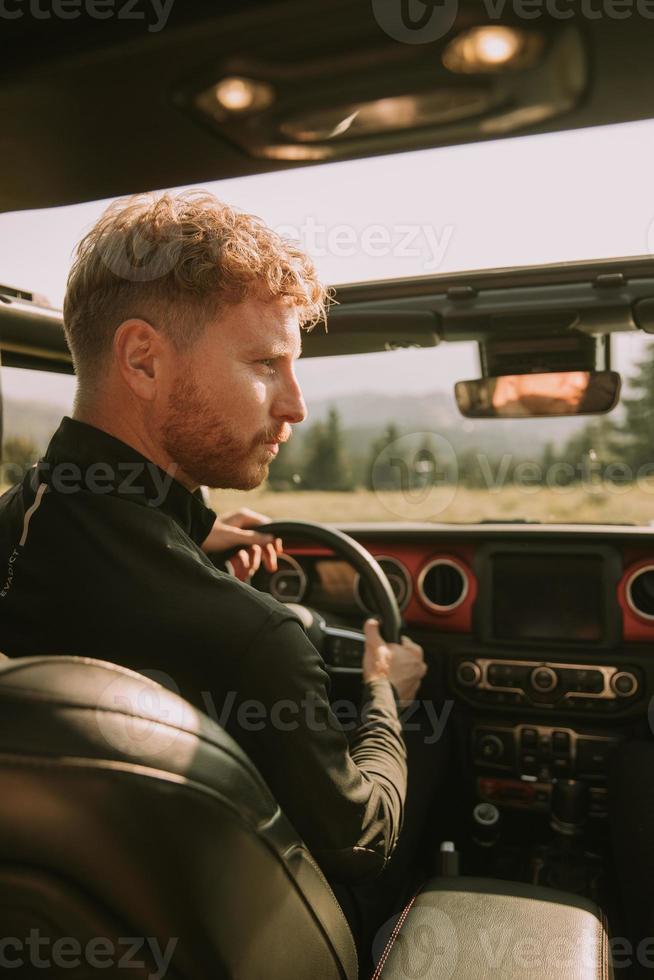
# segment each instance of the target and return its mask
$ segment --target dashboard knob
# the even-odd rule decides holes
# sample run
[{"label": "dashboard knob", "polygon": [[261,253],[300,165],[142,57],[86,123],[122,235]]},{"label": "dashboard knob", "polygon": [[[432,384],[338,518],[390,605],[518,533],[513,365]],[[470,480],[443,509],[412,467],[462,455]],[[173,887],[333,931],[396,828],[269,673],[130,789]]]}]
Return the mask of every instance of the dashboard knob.
[{"label": "dashboard knob", "polygon": [[626,671],[619,671],[612,675],[610,682],[613,691],[619,697],[627,697],[631,696],[637,692],[639,685],[637,677],[633,673]]},{"label": "dashboard knob", "polygon": [[554,690],[558,684],[558,677],[555,671],[551,667],[542,666],[536,668],[531,672],[530,679],[532,687],[537,691],[541,693],[548,693]]},{"label": "dashboard knob", "polygon": [[478,746],[478,756],[487,761],[497,761],[502,758],[504,751],[504,746],[501,739],[497,735],[489,734],[485,734],[479,739]]},{"label": "dashboard knob", "polygon": [[458,682],[465,687],[475,687],[479,682],[481,678],[481,671],[478,665],[472,661],[463,661],[457,666],[456,675]]}]

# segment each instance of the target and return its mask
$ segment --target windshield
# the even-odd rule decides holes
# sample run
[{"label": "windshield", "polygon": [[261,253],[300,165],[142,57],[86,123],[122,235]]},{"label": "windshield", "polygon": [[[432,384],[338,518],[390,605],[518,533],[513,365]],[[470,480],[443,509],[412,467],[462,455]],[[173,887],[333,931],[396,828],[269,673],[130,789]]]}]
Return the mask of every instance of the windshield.
[{"label": "windshield", "polygon": [[[614,335],[612,366],[624,376],[623,399],[611,415],[570,419],[465,420],[455,408],[454,382],[480,376],[477,348],[473,343],[444,344],[434,349],[303,360],[297,367],[310,415],[271,467],[269,484],[247,495],[217,493],[216,507],[251,506],[271,515],[329,521],[437,521],[522,520],[646,524],[654,519],[654,491],[647,469],[654,438],[654,387],[651,346],[644,335]],[[204,184],[231,205],[258,215],[279,233],[296,238],[311,256],[325,282],[339,283],[494,267],[635,255],[654,250],[654,214],[648,211],[654,146],[654,120],[330,164]],[[102,201],[51,210],[0,215],[0,282],[39,293],[61,307],[73,248],[109,203]],[[4,368],[3,375],[6,402],[5,459],[25,461],[42,451],[55,419],[71,408],[74,379]],[[629,182],[617,179],[629,159]],[[14,482],[12,475],[5,468],[0,483]]]},{"label": "windshield", "polygon": [[557,418],[467,420],[458,413],[454,396],[454,381],[479,375],[477,345],[472,343],[448,344],[432,349],[300,360],[297,373],[306,396],[308,416],[271,466],[268,485],[245,494],[223,491],[214,494],[214,504],[221,510],[246,504],[275,517],[340,522],[423,521],[452,523],[522,521],[550,523],[647,524],[654,521],[654,341],[640,334],[612,337],[613,364],[623,378],[622,400],[613,412],[604,415]]}]

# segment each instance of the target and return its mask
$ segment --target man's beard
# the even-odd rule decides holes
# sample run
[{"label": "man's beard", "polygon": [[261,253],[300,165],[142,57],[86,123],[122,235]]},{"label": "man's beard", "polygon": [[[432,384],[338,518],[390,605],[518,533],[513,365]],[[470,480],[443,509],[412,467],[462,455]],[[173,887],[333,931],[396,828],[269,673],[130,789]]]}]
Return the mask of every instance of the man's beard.
[{"label": "man's beard", "polygon": [[[168,415],[162,430],[162,442],[166,453],[194,485],[204,485],[214,488],[249,490],[259,486],[267,476],[271,458],[264,448],[264,443],[277,441],[281,434],[262,431],[253,439],[246,440],[220,416],[210,398],[204,394],[193,381],[186,377],[178,379],[168,405]],[[287,432],[281,441],[289,437]]]}]

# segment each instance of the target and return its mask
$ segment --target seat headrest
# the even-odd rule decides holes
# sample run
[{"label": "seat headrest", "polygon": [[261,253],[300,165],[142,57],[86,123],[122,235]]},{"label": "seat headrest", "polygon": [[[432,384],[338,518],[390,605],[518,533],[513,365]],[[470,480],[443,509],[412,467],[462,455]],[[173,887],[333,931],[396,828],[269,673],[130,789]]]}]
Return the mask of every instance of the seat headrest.
[{"label": "seat headrest", "polygon": [[[254,822],[271,818],[277,810],[277,804],[257,770],[235,741],[218,725],[179,696],[148,677],[124,667],[89,658],[51,656],[4,660],[0,665],[0,713],[5,721],[0,732],[0,753],[19,749],[23,754],[69,756],[133,764],[192,779],[196,778],[214,789],[221,789],[223,767],[215,764],[217,755],[230,762],[228,770],[228,790],[240,794],[241,805],[250,805]],[[234,782],[237,772],[242,774],[237,786]]]}]

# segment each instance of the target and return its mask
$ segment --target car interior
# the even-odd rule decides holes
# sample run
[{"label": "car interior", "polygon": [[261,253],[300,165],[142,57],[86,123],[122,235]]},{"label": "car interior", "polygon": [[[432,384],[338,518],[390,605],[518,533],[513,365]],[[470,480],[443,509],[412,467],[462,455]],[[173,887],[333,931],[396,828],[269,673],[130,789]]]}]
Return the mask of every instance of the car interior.
[{"label": "car interior", "polygon": [[[559,521],[495,514],[469,523],[445,522],[414,506],[394,519],[392,503],[386,520],[310,522],[289,513],[269,526],[285,543],[276,573],[260,568],[250,584],[295,608],[330,675],[333,702],[360,697],[364,618],[376,614],[388,642],[406,633],[423,647],[429,668],[419,698],[436,706],[451,757],[437,796],[421,821],[421,848],[369,956],[360,955],[338,899],[249,759],[217,723],[152,681],[152,699],[142,699],[143,677],[95,658],[33,656],[0,664],[0,937],[26,936],[34,928],[55,937],[155,937],[161,951],[177,936],[166,977],[254,980],[640,977],[654,972],[654,846],[649,819],[654,813],[654,517]],[[641,16],[595,16],[602,4],[531,5],[528,20],[519,4],[362,2],[358,0],[178,2],[161,31],[147,30],[150,4],[132,5],[142,18],[97,20],[82,6],[75,20],[27,16],[0,21],[4,44],[0,72],[0,212],[56,207],[158,188],[425,149],[654,118],[653,22]],[[615,352],[623,339],[654,335],[654,261],[648,255],[336,284],[326,327],[306,334],[301,361],[319,358],[328,373],[341,359],[414,350],[430,356],[468,344],[478,352],[479,378],[451,377],[461,425],[506,426],[512,418],[608,414],[622,398]],[[0,284],[0,354],[5,368],[73,375],[60,312],[35,292]],[[433,38],[412,43],[406,9],[438,19]],[[163,976],[150,945],[128,964],[134,977]],[[512,53],[495,62],[478,37],[485,28],[496,43]],[[96,976],[87,966],[49,969],[50,976]],[[423,748],[436,759],[442,748],[433,734]],[[378,498],[389,491],[379,476]]]}]

